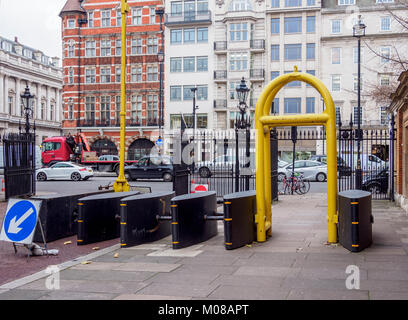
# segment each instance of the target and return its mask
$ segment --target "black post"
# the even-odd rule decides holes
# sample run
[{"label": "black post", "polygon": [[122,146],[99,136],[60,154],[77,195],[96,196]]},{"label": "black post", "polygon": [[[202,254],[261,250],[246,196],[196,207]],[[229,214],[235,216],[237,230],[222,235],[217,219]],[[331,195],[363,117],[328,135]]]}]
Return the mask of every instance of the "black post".
[{"label": "black post", "polygon": [[357,131],[356,135],[357,141],[357,160],[356,179],[355,186],[356,184],[356,189],[361,189],[362,187],[362,178],[361,161],[360,157],[361,139],[361,86],[360,88],[361,66],[360,56],[361,50],[361,41],[359,37],[358,40],[358,81],[357,85],[358,91],[358,104],[357,109],[358,107],[357,124]]},{"label": "black post", "polygon": [[235,162],[235,192],[239,192],[239,128],[238,121],[236,121],[235,126],[235,137],[236,141],[235,152],[236,161]]},{"label": "black post", "polygon": [[250,163],[251,159],[250,158],[250,119],[247,124],[246,131],[246,163],[245,167],[249,169],[248,170],[246,177],[245,175],[245,191],[249,191],[250,186],[249,185],[250,177],[248,173],[249,173]]},{"label": "black post", "polygon": [[394,133],[395,120],[394,113],[392,113],[391,118],[390,147],[390,154],[389,158],[390,168],[389,172],[390,190],[390,199],[391,201],[395,201],[394,194],[394,154],[395,156],[394,149],[394,145],[395,131]]},{"label": "black post", "polygon": [[293,153],[292,166],[292,170],[291,189],[291,193],[293,196],[294,186],[294,175],[295,157],[296,148],[297,136],[297,128],[296,126],[292,126],[291,129],[291,137],[293,144]]}]

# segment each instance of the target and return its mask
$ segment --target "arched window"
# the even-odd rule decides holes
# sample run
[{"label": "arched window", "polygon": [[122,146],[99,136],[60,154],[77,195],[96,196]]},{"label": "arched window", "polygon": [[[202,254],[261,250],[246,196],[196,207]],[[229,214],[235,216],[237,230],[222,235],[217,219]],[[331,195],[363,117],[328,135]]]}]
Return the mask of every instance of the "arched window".
[{"label": "arched window", "polygon": [[249,0],[232,0],[230,3],[229,7],[229,11],[245,11],[252,10],[252,6]]},{"label": "arched window", "polygon": [[151,150],[154,146],[154,143],[147,139],[141,138],[143,139],[138,139],[133,142],[129,147],[128,154],[128,160],[138,160],[143,157],[149,155]]},{"label": "arched window", "polygon": [[91,151],[96,151],[98,156],[105,155],[118,155],[118,151],[116,146],[115,143],[109,140],[105,139],[101,139],[96,141],[91,145]]}]

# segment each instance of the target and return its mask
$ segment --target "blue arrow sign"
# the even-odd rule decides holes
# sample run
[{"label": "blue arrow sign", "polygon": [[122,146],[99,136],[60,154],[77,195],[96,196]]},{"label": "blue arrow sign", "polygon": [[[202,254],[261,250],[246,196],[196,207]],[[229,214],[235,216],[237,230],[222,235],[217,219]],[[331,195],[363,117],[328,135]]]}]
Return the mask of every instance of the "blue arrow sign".
[{"label": "blue arrow sign", "polygon": [[30,244],[37,224],[38,214],[39,209],[41,202],[35,201],[21,200],[11,199],[9,202],[8,207],[1,231],[0,236],[0,240],[2,240],[19,243],[23,243]]},{"label": "blue arrow sign", "polygon": [[157,139],[156,144],[156,145],[160,147],[161,146],[163,145],[163,140],[161,139]]}]

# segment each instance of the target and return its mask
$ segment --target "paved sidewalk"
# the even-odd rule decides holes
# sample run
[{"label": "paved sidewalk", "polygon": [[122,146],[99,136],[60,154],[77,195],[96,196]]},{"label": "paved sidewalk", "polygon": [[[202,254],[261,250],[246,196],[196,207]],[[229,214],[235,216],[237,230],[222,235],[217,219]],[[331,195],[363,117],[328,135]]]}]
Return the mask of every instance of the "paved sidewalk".
[{"label": "paved sidewalk", "polygon": [[[373,202],[373,213],[375,221],[373,225],[373,246],[359,253],[352,253],[338,245],[327,245],[327,210],[325,194],[310,194],[302,196],[281,196],[279,203],[273,206],[273,236],[268,241],[230,251],[224,250],[222,222],[219,226],[219,234],[205,243],[181,250],[171,250],[171,236],[154,243],[122,249],[118,245],[60,265],[60,290],[47,290],[45,285],[48,275],[43,272],[0,286],[0,299],[119,299],[241,299],[246,300],[263,299],[408,299],[408,216],[399,208],[388,202]],[[360,271],[360,290],[347,290],[346,285],[346,268],[350,265],[358,266]],[[89,260],[90,264],[80,264]]]}]

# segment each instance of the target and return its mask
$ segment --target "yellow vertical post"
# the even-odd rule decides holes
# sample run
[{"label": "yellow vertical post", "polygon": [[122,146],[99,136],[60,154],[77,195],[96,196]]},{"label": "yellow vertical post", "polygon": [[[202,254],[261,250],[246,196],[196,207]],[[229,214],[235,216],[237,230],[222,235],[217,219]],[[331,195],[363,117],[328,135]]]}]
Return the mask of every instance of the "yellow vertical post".
[{"label": "yellow vertical post", "polygon": [[129,11],[127,0],[121,0],[121,42],[121,99],[120,122],[120,156],[119,173],[118,177],[113,186],[114,192],[122,192],[129,191],[129,185],[125,177],[124,173],[125,151],[125,131],[126,103],[126,52],[127,48],[126,43],[126,24],[127,14]]}]

